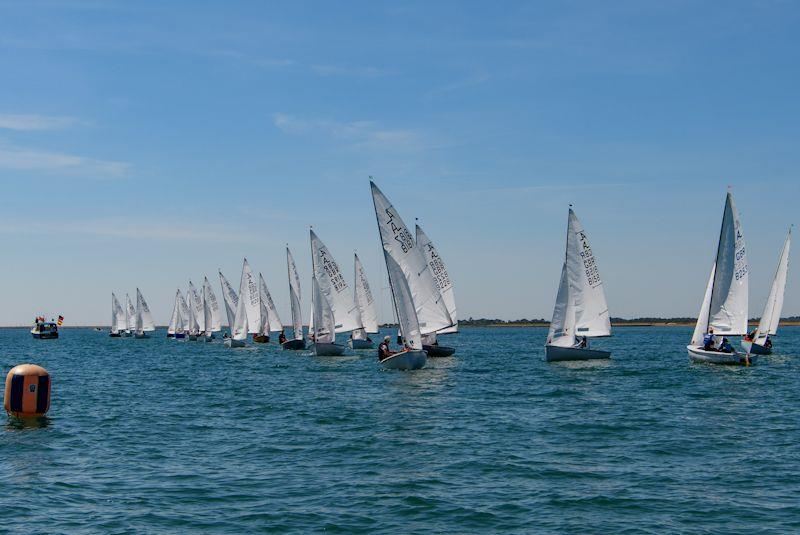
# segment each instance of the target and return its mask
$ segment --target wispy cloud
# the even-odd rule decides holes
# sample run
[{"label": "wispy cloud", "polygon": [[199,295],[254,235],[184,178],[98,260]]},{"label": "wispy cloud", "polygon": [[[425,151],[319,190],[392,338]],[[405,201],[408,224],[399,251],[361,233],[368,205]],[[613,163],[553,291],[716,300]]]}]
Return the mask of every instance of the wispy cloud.
[{"label": "wispy cloud", "polygon": [[131,164],[124,162],[101,160],[70,154],[29,149],[0,144],[0,169],[8,169],[28,171],[41,171],[79,173],[94,178],[115,179],[122,178],[129,172]]},{"label": "wispy cloud", "polygon": [[467,89],[481,85],[488,81],[491,78],[485,74],[479,74],[460,79],[448,84],[443,85],[430,90],[427,94],[427,98],[434,98],[444,96],[459,90]]},{"label": "wispy cloud", "polygon": [[321,135],[333,138],[349,145],[354,148],[389,149],[421,149],[430,145],[425,136],[417,130],[409,129],[389,129],[381,127],[377,122],[367,120],[345,121],[337,121],[325,119],[311,119],[298,117],[283,113],[278,113],[273,116],[273,124],[283,132],[294,135]]},{"label": "wispy cloud", "polygon": [[81,123],[76,118],[65,116],[53,116],[34,114],[0,114],[0,129],[20,131],[28,131],[57,130],[66,128]]},{"label": "wispy cloud", "polygon": [[398,73],[392,70],[367,66],[353,66],[331,65],[312,65],[311,70],[315,73],[322,76],[344,76],[355,77],[372,78],[396,75]]}]

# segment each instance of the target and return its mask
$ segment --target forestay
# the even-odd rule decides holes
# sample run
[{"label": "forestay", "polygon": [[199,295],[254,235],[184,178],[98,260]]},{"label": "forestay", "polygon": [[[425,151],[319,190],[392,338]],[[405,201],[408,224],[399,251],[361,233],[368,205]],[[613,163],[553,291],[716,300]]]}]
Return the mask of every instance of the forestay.
[{"label": "forestay", "polygon": [[446,334],[458,332],[457,315],[453,285],[445,265],[434,244],[418,224],[416,226],[416,243],[422,252],[432,274],[436,287],[439,291],[453,323],[453,326],[438,331],[438,334]]},{"label": "forestay", "polygon": [[767,301],[757,329],[756,342],[760,344],[769,335],[775,335],[779,324],[783,305],[785,289],[788,272],[789,257],[791,236],[791,227],[786,238],[780,255],[778,264]]},{"label": "forestay", "polygon": [[716,259],[716,266],[708,317],[708,327],[713,328],[715,335],[743,335],[747,333],[748,295],[748,267],[744,237],[738,213],[732,195],[729,191],[727,194]]},{"label": "forestay", "polygon": [[294,340],[303,340],[302,314],[300,304],[300,299],[301,295],[300,288],[300,282],[296,266],[289,248],[287,246],[287,267],[289,283],[289,287],[291,310]]},{"label": "forestay", "polygon": [[420,330],[424,334],[440,331],[454,325],[443,299],[437,288],[432,274],[412,235],[392,205],[374,183],[370,183],[376,216],[383,247],[386,253],[393,258],[404,274],[418,318]]},{"label": "forestay", "polygon": [[335,340],[335,319],[333,311],[328,300],[317,281],[316,277],[312,277],[313,306],[314,324],[315,328],[314,335],[314,339],[315,343],[333,343]]},{"label": "forestay", "polygon": [[362,319],[346,280],[337,263],[328,249],[311,228],[310,237],[313,269],[316,280],[321,292],[325,295],[333,313],[335,322],[335,333],[347,332],[362,328]]}]

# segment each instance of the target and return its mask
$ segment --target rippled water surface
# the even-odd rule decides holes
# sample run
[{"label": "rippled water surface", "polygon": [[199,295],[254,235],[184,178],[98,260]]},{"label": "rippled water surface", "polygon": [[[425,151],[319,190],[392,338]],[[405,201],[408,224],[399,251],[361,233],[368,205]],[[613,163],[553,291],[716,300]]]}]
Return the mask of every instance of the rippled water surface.
[{"label": "rippled water surface", "polygon": [[800,531],[800,328],[784,328],[775,342],[776,354],[747,369],[690,365],[685,349],[691,328],[617,328],[614,337],[593,344],[613,351],[613,360],[599,363],[549,364],[542,361],[544,329],[467,329],[445,341],[459,348],[455,358],[430,360],[427,368],[414,372],[381,371],[372,352],[346,358],[320,358],[279,350],[274,344],[231,350],[219,343],[168,341],[161,331],[148,340],[118,339],[87,329],[65,329],[58,341],[33,340],[25,329],[0,329],[0,359],[4,375],[15,363],[32,362],[45,366],[53,377],[53,400],[48,420],[40,425],[21,426],[8,419],[0,437],[0,526],[22,532],[186,533],[276,531],[385,532],[598,532],[679,531],[739,533]]}]

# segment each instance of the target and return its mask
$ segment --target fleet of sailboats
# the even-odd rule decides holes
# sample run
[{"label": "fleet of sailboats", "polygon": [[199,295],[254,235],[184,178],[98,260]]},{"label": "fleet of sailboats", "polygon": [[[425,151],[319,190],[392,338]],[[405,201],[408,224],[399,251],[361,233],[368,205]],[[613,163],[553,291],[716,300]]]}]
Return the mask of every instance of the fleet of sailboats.
[{"label": "fleet of sailboats", "polygon": [[[359,256],[355,253],[352,288],[330,251],[312,227],[309,232],[311,255],[311,301],[308,334],[312,344],[307,346],[302,321],[300,274],[287,244],[286,252],[292,334],[289,339],[263,275],[253,271],[244,258],[238,292],[218,270],[228,328],[223,340],[228,348],[246,347],[249,334],[255,343],[269,343],[272,332],[280,332],[279,342],[285,350],[310,350],[317,356],[343,356],[347,347],[337,341],[336,335],[349,333],[348,346],[354,351],[376,348],[371,336],[379,333],[375,300]],[[390,347],[390,337],[386,336],[378,349],[380,366],[392,369],[411,370],[425,367],[428,358],[453,356],[455,348],[439,344],[440,337],[459,332],[453,281],[437,248],[418,222],[413,235],[384,193],[370,179],[370,187],[394,314],[397,320],[400,346],[395,352]],[[687,349],[691,361],[713,364],[750,365],[757,355],[769,355],[772,350],[772,337],[777,334],[787,281],[792,228],[787,234],[758,327],[748,334],[748,299],[749,269],[742,225],[731,191],[727,192],[717,248],[695,329]],[[570,204],[564,257],[556,300],[545,346],[545,361],[610,359],[611,351],[588,347],[591,338],[611,336],[610,314],[598,265],[584,229]],[[212,341],[223,328],[219,303],[207,276],[198,290],[190,279],[186,293],[177,288],[167,330],[167,338]],[[123,305],[112,291],[110,337],[146,338],[156,327],[143,294],[137,287],[134,304],[127,293]],[[738,352],[728,337],[744,336]]]}]

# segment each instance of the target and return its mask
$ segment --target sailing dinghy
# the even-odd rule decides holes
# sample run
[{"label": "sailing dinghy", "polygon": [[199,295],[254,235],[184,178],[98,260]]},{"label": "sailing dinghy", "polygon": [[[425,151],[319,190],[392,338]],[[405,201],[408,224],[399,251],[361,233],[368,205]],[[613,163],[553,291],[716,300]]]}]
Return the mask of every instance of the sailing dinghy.
[{"label": "sailing dinghy", "polygon": [[252,334],[252,341],[258,343],[265,343],[269,341],[269,328],[268,317],[266,309],[262,304],[260,288],[250,267],[245,257],[243,264],[243,270],[239,298],[244,300],[247,317],[249,334]]},{"label": "sailing dinghy", "polygon": [[[214,333],[220,332],[222,330],[221,323],[221,315],[218,300],[207,277],[204,277],[203,287],[202,291],[206,296],[206,300],[209,310],[210,324],[210,328],[211,338],[215,337]],[[208,323],[206,320],[206,327],[208,327]]]},{"label": "sailing dinghy", "polygon": [[202,297],[201,295],[204,324],[204,329],[202,333],[204,342],[212,342],[213,338],[213,327],[212,310],[208,290],[209,290],[208,285],[204,283],[202,290]]},{"label": "sailing dinghy", "polygon": [[571,207],[568,214],[568,223],[565,255],[558,292],[545,348],[545,360],[549,362],[606,359],[610,358],[611,353],[607,351],[588,349],[588,338],[611,336],[610,319],[605,295],[596,262],[586,234]]},{"label": "sailing dinghy", "polygon": [[134,307],[128,294],[126,294],[125,321],[125,329],[120,333],[124,337],[130,337],[135,329],[135,322],[136,312]]},{"label": "sailing dinghy", "polygon": [[416,243],[421,250],[434,280],[437,290],[439,291],[453,323],[450,327],[422,336],[423,349],[427,352],[429,357],[449,357],[455,353],[455,348],[441,345],[438,341],[438,335],[458,333],[457,314],[452,283],[445,265],[434,244],[417,223],[416,228]]},{"label": "sailing dinghy", "polygon": [[313,349],[316,356],[339,356],[343,354],[345,347],[335,343],[335,323],[333,311],[327,298],[322,291],[315,275],[312,278],[312,306],[314,317],[314,338]]},{"label": "sailing dinghy", "polygon": [[293,332],[293,339],[282,342],[282,348],[286,350],[303,350],[307,347],[304,337],[302,323],[302,313],[300,303],[300,280],[292,254],[287,246],[286,250],[287,256],[287,266],[289,285],[289,290]]},{"label": "sailing dinghy", "polygon": [[[424,258],[416,245],[413,237],[393,206],[374,183],[370,181],[373,202],[396,314],[403,343],[403,350],[379,361],[383,367],[395,369],[418,369],[425,366],[428,356],[422,348],[422,335],[450,327],[453,323],[429,272]],[[425,331],[421,318],[425,318]]]},{"label": "sailing dinghy", "polygon": [[179,320],[175,335],[175,339],[186,339],[187,336],[190,329],[190,314],[188,305],[182,293],[178,289],[177,294],[179,313]]},{"label": "sailing dinghy", "polygon": [[184,338],[182,310],[180,301],[183,299],[179,288],[176,292],[173,310],[167,331],[167,338]]},{"label": "sailing dinghy", "polygon": [[772,353],[772,343],[770,337],[776,334],[780,320],[788,271],[789,256],[791,237],[791,226],[782,249],[768,298],[757,328],[752,336],[748,335],[749,340],[742,340],[742,346],[746,352],[762,355],[768,355]]},{"label": "sailing dinghy", "polygon": [[355,292],[354,290],[355,303],[358,308],[361,318],[363,327],[353,331],[349,342],[350,347],[355,350],[374,349],[375,345],[369,335],[379,333],[379,329],[376,309],[373,296],[363,267],[357,254],[354,254],[354,267],[355,275],[354,284]]},{"label": "sailing dinghy", "polygon": [[155,331],[155,325],[148,305],[138,287],[136,290],[136,297],[137,303],[136,307],[135,328],[135,338],[139,339],[150,337],[145,333]]},{"label": "sailing dinghy", "polygon": [[259,273],[259,296],[262,309],[261,313],[263,321],[260,331],[263,343],[269,342],[270,338],[270,332],[274,331],[283,332],[283,326],[278,314],[273,300],[261,273]]},{"label": "sailing dinghy", "polygon": [[[244,286],[245,276],[243,267],[243,271],[239,290],[239,294],[232,317],[229,315],[231,335],[224,342],[225,346],[230,348],[245,347],[248,333],[248,325],[246,305],[244,297]],[[235,297],[234,293],[229,297]]]},{"label": "sailing dinghy", "polygon": [[127,327],[127,323],[124,311],[114,293],[112,291],[112,307],[111,324],[109,336],[112,337],[121,337],[123,332]]},{"label": "sailing dinghy", "polygon": [[741,336],[747,334],[748,296],[748,267],[744,237],[738,213],[730,190],[726,198],[716,257],[712,269],[695,329],[690,344],[686,347],[691,361],[703,363],[730,365],[748,365],[756,359],[748,354],[737,353],[732,346],[724,347],[720,344],[725,336]]}]

